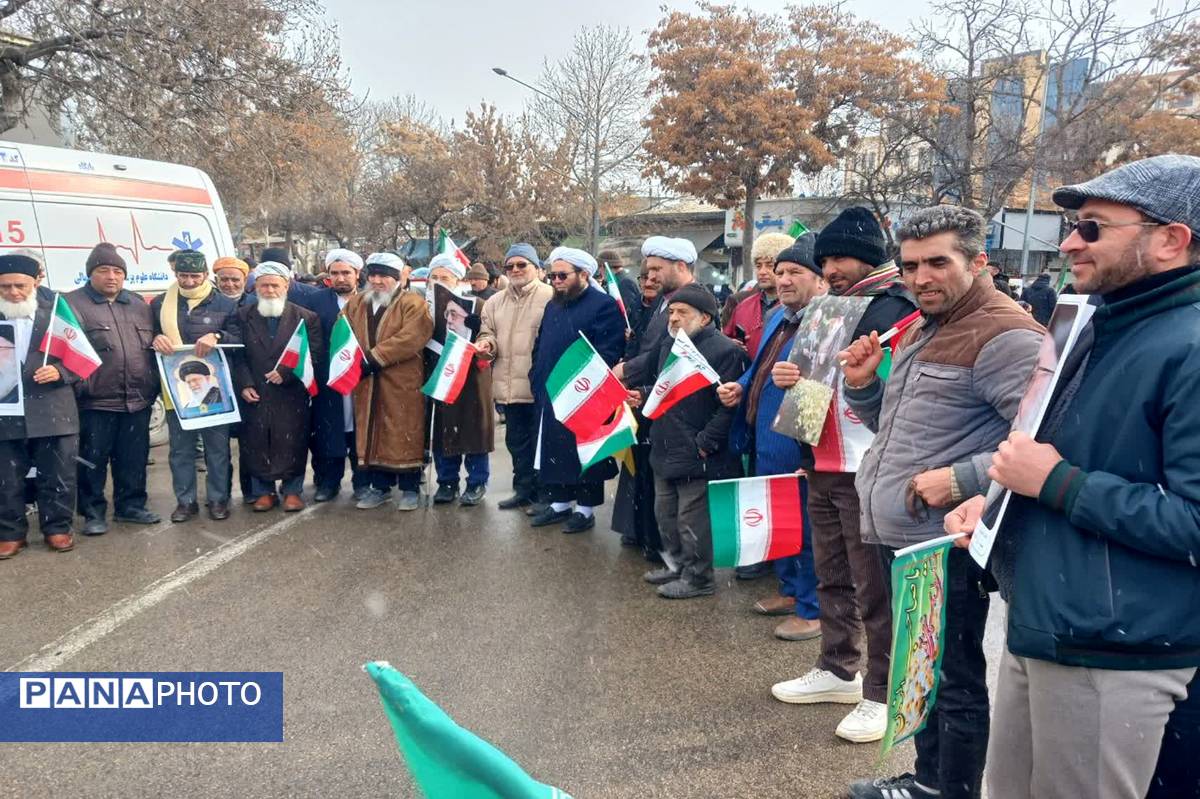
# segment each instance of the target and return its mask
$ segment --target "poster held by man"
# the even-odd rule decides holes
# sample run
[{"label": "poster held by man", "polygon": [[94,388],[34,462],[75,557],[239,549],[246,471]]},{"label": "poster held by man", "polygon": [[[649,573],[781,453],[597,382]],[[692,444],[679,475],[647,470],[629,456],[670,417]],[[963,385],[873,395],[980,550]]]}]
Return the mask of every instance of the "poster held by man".
[{"label": "poster held by man", "polygon": [[241,418],[237,407],[229,365],[224,353],[219,349],[215,349],[202,358],[189,351],[179,352],[169,355],[157,354],[160,373],[165,376],[164,385],[177,412],[181,428],[185,430],[195,430],[240,422]]},{"label": "poster held by man", "polygon": [[17,341],[16,328],[12,322],[0,322],[0,416],[24,416],[23,394],[21,383],[21,360],[16,345]]}]

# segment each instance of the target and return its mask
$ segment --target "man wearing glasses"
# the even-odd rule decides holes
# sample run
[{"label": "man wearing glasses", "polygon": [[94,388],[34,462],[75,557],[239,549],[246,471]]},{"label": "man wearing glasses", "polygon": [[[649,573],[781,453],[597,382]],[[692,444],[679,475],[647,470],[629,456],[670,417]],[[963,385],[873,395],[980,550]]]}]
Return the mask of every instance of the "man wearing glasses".
[{"label": "man wearing glasses", "polygon": [[541,263],[534,247],[526,243],[515,243],[507,251],[504,266],[508,287],[488,298],[483,305],[480,330],[475,344],[481,355],[492,359],[493,398],[505,415],[505,443],[512,457],[514,495],[497,503],[500,509],[515,509],[530,505],[537,500],[534,464],[538,422],[529,378],[534,344],[544,311],[554,294],[552,287],[538,280]]}]

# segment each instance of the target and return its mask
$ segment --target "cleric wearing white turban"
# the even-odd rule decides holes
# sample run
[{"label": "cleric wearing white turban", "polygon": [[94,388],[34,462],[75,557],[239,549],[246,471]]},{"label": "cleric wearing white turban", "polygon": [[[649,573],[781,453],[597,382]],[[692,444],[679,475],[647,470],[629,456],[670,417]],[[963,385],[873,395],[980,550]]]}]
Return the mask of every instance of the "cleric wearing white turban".
[{"label": "cleric wearing white turban", "polygon": [[430,260],[428,267],[430,272],[439,268],[446,269],[453,273],[458,280],[465,280],[466,273],[466,269],[460,261],[452,255],[447,253],[439,253]]},{"label": "cleric wearing white turban", "polygon": [[642,246],[642,257],[658,257],[670,261],[681,261],[687,264],[694,264],[697,259],[697,252],[695,246],[690,240],[683,238],[672,238],[664,236],[651,236],[645,240]]},{"label": "cleric wearing white turban", "polygon": [[278,276],[285,280],[290,281],[292,277],[292,272],[290,268],[283,264],[275,261],[263,261],[257,265],[253,271],[253,277],[256,280],[265,275]]},{"label": "cleric wearing white turban", "polygon": [[342,248],[335,248],[327,252],[325,259],[325,266],[327,270],[333,264],[339,262],[347,263],[352,266],[357,270],[363,269],[363,259],[356,253],[350,250]]},{"label": "cleric wearing white turban", "polygon": [[580,249],[561,246],[554,249],[545,261],[551,264],[556,261],[564,261],[579,269],[588,273],[589,277],[594,276],[598,269],[598,264],[594,257],[585,251]]}]

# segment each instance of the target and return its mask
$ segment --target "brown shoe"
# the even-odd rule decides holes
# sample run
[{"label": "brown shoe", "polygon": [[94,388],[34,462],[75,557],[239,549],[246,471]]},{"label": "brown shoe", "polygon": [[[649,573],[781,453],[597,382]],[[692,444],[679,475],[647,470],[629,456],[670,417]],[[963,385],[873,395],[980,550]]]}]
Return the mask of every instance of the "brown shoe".
[{"label": "brown shoe", "polygon": [[254,512],[264,512],[269,511],[276,507],[278,503],[278,497],[274,494],[260,496],[254,503],[253,508]]},{"label": "brown shoe", "polygon": [[782,616],[794,614],[796,602],[795,597],[778,595],[756,602],[752,609],[757,613],[767,616]]},{"label": "brown shoe", "polygon": [[299,495],[289,494],[284,496],[283,503],[283,510],[286,512],[297,512],[302,510],[307,506]]},{"label": "brown shoe", "polygon": [[811,620],[803,619],[797,616],[792,616],[775,627],[774,634],[779,639],[790,641],[802,641],[814,639],[821,636],[821,626],[819,620]]},{"label": "brown shoe", "polygon": [[18,554],[21,549],[25,548],[27,544],[25,540],[20,540],[16,541],[6,541],[0,542],[0,560],[13,558]]},{"label": "brown shoe", "polygon": [[72,550],[75,544],[72,534],[68,533],[46,535],[45,539],[47,546],[52,550],[59,552],[66,552]]}]

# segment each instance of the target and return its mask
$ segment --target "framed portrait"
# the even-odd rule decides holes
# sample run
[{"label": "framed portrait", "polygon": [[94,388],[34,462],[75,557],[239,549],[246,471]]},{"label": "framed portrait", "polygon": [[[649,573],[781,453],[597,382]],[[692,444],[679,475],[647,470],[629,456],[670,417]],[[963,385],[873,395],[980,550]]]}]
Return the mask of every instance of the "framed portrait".
[{"label": "framed portrait", "polygon": [[21,354],[17,349],[16,326],[11,322],[0,321],[0,416],[24,416],[23,399]]},{"label": "framed portrait", "polygon": [[181,427],[187,431],[241,422],[228,362],[223,350],[215,349],[204,357],[196,356],[192,349],[167,355],[157,354],[159,368],[165,388],[176,411]]},{"label": "framed portrait", "polygon": [[439,355],[446,338],[447,330],[452,330],[456,335],[469,341],[473,341],[478,329],[479,321],[477,315],[477,298],[462,296],[443,285],[430,281],[428,285],[427,296],[432,302],[431,308],[434,324],[433,336],[426,347]]}]

